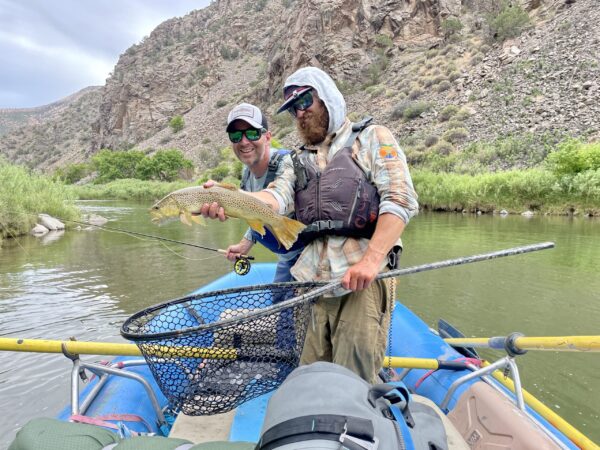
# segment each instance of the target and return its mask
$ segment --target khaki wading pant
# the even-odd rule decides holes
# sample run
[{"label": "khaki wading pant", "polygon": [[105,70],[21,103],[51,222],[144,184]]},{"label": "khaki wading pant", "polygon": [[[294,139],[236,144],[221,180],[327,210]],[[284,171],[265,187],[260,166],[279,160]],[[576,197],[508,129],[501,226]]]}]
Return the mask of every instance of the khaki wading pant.
[{"label": "khaki wading pant", "polygon": [[319,298],[312,308],[312,318],[309,322],[306,339],[300,361],[301,366],[318,361],[332,362],[348,368],[370,383],[378,383],[378,374],[381,368],[385,354],[392,307],[395,294],[390,292],[390,279],[374,281],[368,289],[352,292],[341,297]]}]

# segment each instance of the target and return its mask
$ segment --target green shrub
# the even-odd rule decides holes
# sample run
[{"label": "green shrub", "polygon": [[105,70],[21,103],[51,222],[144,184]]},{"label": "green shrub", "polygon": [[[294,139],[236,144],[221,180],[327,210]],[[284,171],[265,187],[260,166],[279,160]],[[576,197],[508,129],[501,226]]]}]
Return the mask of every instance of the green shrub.
[{"label": "green shrub", "polygon": [[458,106],[454,105],[448,105],[442,109],[438,115],[438,121],[443,122],[447,121],[456,114],[457,114],[459,110]]},{"label": "green shrub", "polygon": [[560,144],[557,150],[548,154],[546,161],[552,172],[558,175],[571,175],[590,170],[596,170],[600,169],[600,142],[587,144],[575,139],[570,139]]},{"label": "green shrub", "polygon": [[424,145],[427,147],[431,147],[436,144],[437,144],[439,140],[438,136],[434,135],[427,135],[424,141]]},{"label": "green shrub", "polygon": [[459,34],[463,28],[462,22],[458,18],[450,17],[444,20],[443,19],[441,26],[444,37],[447,40],[452,38]]},{"label": "green shrub", "polygon": [[388,48],[392,46],[393,45],[393,41],[392,40],[388,35],[384,34],[379,34],[375,36],[375,41],[377,45],[384,48]]},{"label": "green shrub", "polygon": [[94,183],[105,183],[119,179],[132,179],[170,181],[177,179],[182,171],[193,169],[193,163],[185,158],[180,150],[174,149],[160,150],[150,157],[146,156],[143,152],[135,150],[123,151],[112,151],[108,149],[103,149],[92,157],[92,163],[99,174]]},{"label": "green shrub", "polygon": [[217,181],[221,181],[227,176],[230,174],[230,170],[229,166],[224,163],[221,163],[210,171],[210,176],[213,180]]},{"label": "green shrub", "polygon": [[423,113],[430,109],[430,104],[423,102],[411,102],[404,111],[402,116],[406,120],[410,120],[419,117]]},{"label": "green shrub", "polygon": [[267,0],[256,0],[254,3],[254,10],[258,12],[262,11],[265,7],[267,2]]},{"label": "green shrub", "polygon": [[420,97],[423,93],[424,92],[420,89],[416,88],[416,89],[411,90],[408,95],[408,98],[412,100],[415,100]]},{"label": "green shrub", "polygon": [[526,11],[516,2],[502,1],[499,11],[495,14],[488,16],[488,24],[491,37],[498,41],[502,41],[519,36],[530,24],[530,20]]},{"label": "green shrub", "polygon": [[185,124],[183,117],[180,115],[176,115],[169,121],[169,125],[174,133],[178,133],[180,131],[184,128]]},{"label": "green shrub", "polygon": [[450,71],[452,72],[448,73],[448,79],[451,83],[452,82],[460,78],[461,76],[459,72],[457,71]]},{"label": "green shrub", "polygon": [[431,147],[430,153],[437,155],[448,156],[454,149],[453,145],[451,143],[444,140],[440,140],[438,143]]},{"label": "green shrub", "polygon": [[455,144],[459,143],[465,140],[468,136],[468,131],[464,128],[453,128],[448,130],[443,134],[442,138],[450,143]]},{"label": "green shrub", "polygon": [[226,60],[234,60],[238,58],[239,54],[239,50],[236,48],[231,48],[223,44],[220,48],[220,53],[222,57]]},{"label": "green shrub", "polygon": [[54,173],[54,177],[60,179],[66,184],[72,184],[77,182],[91,173],[91,168],[89,164],[83,163],[74,163],[57,169]]},{"label": "green shrub", "polygon": [[135,178],[137,165],[146,157],[143,152],[134,150],[126,151],[113,151],[109,149],[102,149],[97,154],[92,157],[92,162],[96,171],[98,172],[98,176],[95,180],[96,183],[105,183],[109,181],[124,178]]},{"label": "green shrub", "polygon": [[451,84],[449,81],[445,80],[438,84],[438,85],[436,88],[437,93],[442,92],[449,90],[451,88]]},{"label": "green shrub", "polygon": [[194,167],[192,161],[185,158],[182,152],[176,149],[158,150],[152,157],[147,157],[141,161],[136,168],[136,178],[144,180],[156,180],[170,182],[180,178],[180,174],[185,171],[190,171]]},{"label": "green shrub", "polygon": [[218,100],[215,105],[216,108],[220,108],[227,105],[229,103],[225,100]]}]

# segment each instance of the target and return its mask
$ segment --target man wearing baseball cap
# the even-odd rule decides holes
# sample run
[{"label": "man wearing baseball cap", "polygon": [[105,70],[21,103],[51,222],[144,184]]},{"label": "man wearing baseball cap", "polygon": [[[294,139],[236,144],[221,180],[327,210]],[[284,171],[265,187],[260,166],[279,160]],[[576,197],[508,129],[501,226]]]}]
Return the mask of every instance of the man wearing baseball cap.
[{"label": "man wearing baseball cap", "polygon": [[[244,165],[240,189],[250,192],[256,192],[264,189],[282,172],[284,158],[289,159],[289,151],[281,149],[277,150],[270,147],[271,137],[266,117],[258,107],[247,103],[243,103],[234,107],[228,115],[226,131],[236,156]],[[302,249],[301,243],[297,243],[287,252],[268,230],[264,237],[249,228],[238,244],[230,245],[227,249],[226,257],[233,262],[242,254],[248,254],[255,242],[259,242],[272,251],[278,254],[279,261],[277,267],[274,282],[292,281],[290,269],[297,259]]]},{"label": "man wearing baseball cap", "polygon": [[[354,124],[346,116],[346,104],[343,96],[329,75],[314,66],[298,69],[286,79],[283,90],[284,101],[278,112],[288,111],[295,118],[297,130],[304,144],[299,152],[291,154],[292,165],[285,167],[283,173],[266,189],[253,195],[280,212],[295,211],[296,219],[308,225],[302,235],[305,242],[309,241],[291,272],[295,280],[340,280],[342,286],[319,298],[313,306],[311,324],[308,328],[300,364],[309,364],[316,361],[329,361],[349,368],[370,383],[377,383],[384,357],[395,293],[389,280],[377,279],[377,275],[388,267],[395,268],[401,245],[400,237],[407,223],[418,211],[418,203],[404,154],[388,127],[370,124],[370,118]],[[202,205],[202,216],[225,220],[224,211],[217,203]]]}]

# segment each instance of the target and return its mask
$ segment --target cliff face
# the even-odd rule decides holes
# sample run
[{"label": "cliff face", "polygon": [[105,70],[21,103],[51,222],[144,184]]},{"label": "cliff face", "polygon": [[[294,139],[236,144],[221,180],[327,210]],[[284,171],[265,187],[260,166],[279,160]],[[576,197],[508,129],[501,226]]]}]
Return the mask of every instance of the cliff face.
[{"label": "cliff face", "polygon": [[[463,141],[489,139],[511,132],[537,132],[555,131],[590,136],[598,132],[599,101],[598,82],[600,15],[592,0],[518,0],[529,12],[534,26],[519,38],[500,45],[484,41],[486,18],[491,4],[486,0],[288,0],[219,0],[202,10],[164,22],[143,41],[124,52],[104,87],[89,93],[76,107],[35,126],[29,125],[0,137],[0,151],[11,159],[42,168],[85,159],[100,148],[179,148],[199,164],[209,164],[217,150],[228,143],[223,131],[228,110],[239,101],[255,102],[271,115],[280,101],[283,79],[300,66],[314,65],[329,71],[347,97],[350,112],[373,115],[378,123],[390,126],[407,145],[418,145],[430,135],[440,136],[447,131],[438,114],[448,105],[463,109],[461,126],[467,132]],[[280,140],[291,146],[297,141],[289,120],[279,116],[271,121]],[[428,107],[409,122],[396,112],[408,102],[423,102]],[[459,19],[464,29],[449,42],[444,36],[444,23],[448,19]],[[167,125],[174,115],[184,115],[185,129],[175,135]],[[73,120],[77,113],[84,120]]]}]

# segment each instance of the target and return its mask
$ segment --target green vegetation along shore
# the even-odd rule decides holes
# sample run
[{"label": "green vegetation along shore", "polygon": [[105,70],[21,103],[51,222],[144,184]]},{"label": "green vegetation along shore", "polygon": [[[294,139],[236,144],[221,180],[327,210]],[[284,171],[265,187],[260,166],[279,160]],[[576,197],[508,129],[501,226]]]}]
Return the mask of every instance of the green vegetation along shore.
[{"label": "green vegetation along shore", "polygon": [[[547,153],[535,168],[494,170],[481,164],[481,157],[477,161],[477,167],[468,159],[470,154],[466,151],[459,160],[453,155],[439,156],[432,165],[415,164],[411,171],[422,209],[437,211],[499,212],[520,213],[528,211],[538,214],[555,214],[600,216],[600,143],[585,143],[575,140],[566,140]],[[80,199],[116,199],[142,201],[149,204],[174,190],[200,183],[208,178],[239,185],[241,166],[224,148],[221,152],[222,159],[216,166],[203,172],[196,181],[177,179],[176,174],[186,170],[189,178],[190,164],[174,150],[149,160],[137,153],[103,151],[96,159],[96,167],[89,167],[86,173],[94,169],[100,174],[94,182],[81,185],[66,185],[72,180],[56,174],[52,177],[40,175],[22,167],[11,165],[0,159],[0,238],[26,234],[35,223],[37,214],[45,213],[66,219],[78,218],[79,213],[73,201]],[[141,174],[140,178],[118,178],[118,173],[130,176]],[[453,170],[440,170],[447,165],[454,165]],[[457,170],[458,166],[475,170]]]},{"label": "green vegetation along shore", "polygon": [[55,181],[49,177],[37,174],[23,167],[11,165],[0,157],[0,241],[4,238],[28,233],[35,224],[38,213],[46,213],[50,215],[67,219],[75,219],[80,215],[74,203],[76,199],[74,192],[60,181]]}]

